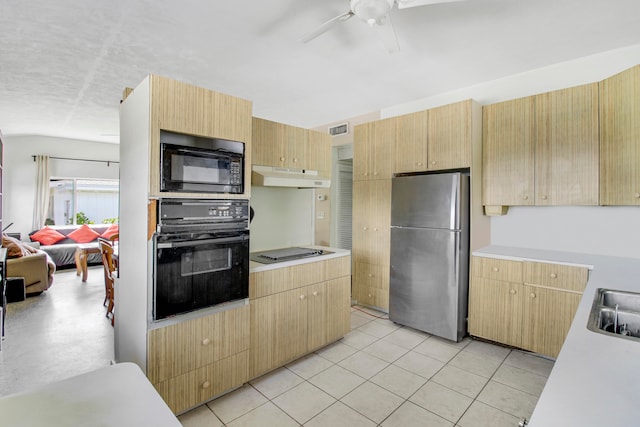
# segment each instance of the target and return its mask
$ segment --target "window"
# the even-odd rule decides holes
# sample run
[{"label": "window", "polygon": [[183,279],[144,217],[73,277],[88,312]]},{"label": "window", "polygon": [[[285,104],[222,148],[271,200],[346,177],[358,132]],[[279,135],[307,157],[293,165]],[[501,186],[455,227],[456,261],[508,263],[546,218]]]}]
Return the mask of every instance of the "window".
[{"label": "window", "polygon": [[46,223],[50,225],[81,224],[96,224],[117,222],[119,209],[119,180],[66,178],[50,178],[50,191],[49,210]]}]

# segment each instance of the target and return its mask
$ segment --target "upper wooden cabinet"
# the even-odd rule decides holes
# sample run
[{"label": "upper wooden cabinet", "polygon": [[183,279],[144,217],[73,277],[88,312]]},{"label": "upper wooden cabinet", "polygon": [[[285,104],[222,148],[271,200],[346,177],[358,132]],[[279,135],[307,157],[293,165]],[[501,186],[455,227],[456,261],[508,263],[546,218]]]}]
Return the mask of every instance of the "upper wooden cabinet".
[{"label": "upper wooden cabinet", "polygon": [[542,94],[535,97],[535,127],[536,133],[535,156],[535,205],[598,205],[599,195],[599,136],[598,113],[598,84],[594,83]]},{"label": "upper wooden cabinet", "polygon": [[319,171],[323,175],[329,175],[331,167],[331,136],[324,133],[253,117],[252,122],[253,129],[252,144],[252,164],[298,169],[306,169]]},{"label": "upper wooden cabinet", "polygon": [[402,173],[471,167],[471,147],[472,127],[471,116],[472,100],[460,102],[397,117],[397,131],[394,173]]},{"label": "upper wooden cabinet", "polygon": [[598,129],[598,84],[589,84],[486,106],[483,109],[483,205],[598,205],[598,174],[599,170]]},{"label": "upper wooden cabinet", "polygon": [[532,205],[534,201],[533,193],[534,175],[534,97],[529,97],[483,106],[483,205]]},{"label": "upper wooden cabinet", "polygon": [[601,150],[600,171],[600,203],[604,205],[640,205],[640,66],[634,67],[600,82],[600,146]]},{"label": "upper wooden cabinet", "polygon": [[397,122],[397,118],[389,118],[354,126],[353,180],[366,180],[389,179],[392,177],[394,162]]}]

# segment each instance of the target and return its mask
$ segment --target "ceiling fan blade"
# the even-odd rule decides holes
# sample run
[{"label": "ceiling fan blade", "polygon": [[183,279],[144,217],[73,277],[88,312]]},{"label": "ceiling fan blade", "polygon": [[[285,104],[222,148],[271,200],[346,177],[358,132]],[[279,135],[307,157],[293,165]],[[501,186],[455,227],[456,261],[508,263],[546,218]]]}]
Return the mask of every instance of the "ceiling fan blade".
[{"label": "ceiling fan blade", "polygon": [[400,49],[396,33],[392,23],[390,14],[387,14],[381,22],[372,26],[383,46],[385,50],[389,53],[396,53],[400,51]]},{"label": "ceiling fan blade", "polygon": [[420,6],[423,6],[436,4],[453,2],[466,1],[464,0],[397,0],[398,9],[402,9]]},{"label": "ceiling fan blade", "polygon": [[301,38],[302,43],[306,43],[316,38],[329,30],[339,22],[348,20],[355,14],[350,10],[342,14],[333,18],[326,22],[321,25]]}]

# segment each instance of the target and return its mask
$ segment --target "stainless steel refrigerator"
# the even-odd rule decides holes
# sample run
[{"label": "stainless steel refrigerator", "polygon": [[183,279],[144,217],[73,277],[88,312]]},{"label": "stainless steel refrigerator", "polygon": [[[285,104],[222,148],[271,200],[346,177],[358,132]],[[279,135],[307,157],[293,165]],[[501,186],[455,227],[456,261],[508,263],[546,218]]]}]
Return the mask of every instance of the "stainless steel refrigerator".
[{"label": "stainless steel refrigerator", "polygon": [[395,177],[392,181],[389,318],[394,322],[454,341],[459,341],[466,333],[468,290],[469,242],[469,174],[460,172]]}]

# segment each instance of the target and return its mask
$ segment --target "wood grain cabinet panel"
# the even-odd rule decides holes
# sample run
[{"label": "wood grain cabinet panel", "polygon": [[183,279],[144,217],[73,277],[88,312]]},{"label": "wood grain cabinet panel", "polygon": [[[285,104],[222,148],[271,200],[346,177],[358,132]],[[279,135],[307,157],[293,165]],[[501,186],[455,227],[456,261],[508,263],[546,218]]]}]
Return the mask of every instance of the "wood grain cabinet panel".
[{"label": "wood grain cabinet panel", "polygon": [[[250,376],[254,378],[340,338],[350,330],[350,276],[351,256],[345,256],[331,259],[301,264],[285,268],[279,268],[250,274],[251,334],[250,357]],[[274,285],[276,277],[282,280],[284,284]],[[285,273],[275,273],[279,270],[285,270]]]},{"label": "wood grain cabinet panel", "polygon": [[636,66],[630,69],[606,79],[600,82],[600,205],[640,205],[640,66]]},{"label": "wood grain cabinet panel", "polygon": [[307,152],[305,169],[315,170],[318,171],[321,176],[330,177],[331,175],[331,157],[332,137],[327,133],[311,130],[307,130]]},{"label": "wood grain cabinet panel", "polygon": [[522,347],[522,305],[523,285],[519,283],[512,283],[478,277],[473,277],[470,284],[469,295],[469,308],[468,327],[469,334],[516,347]]},{"label": "wood grain cabinet panel", "polygon": [[428,170],[438,170],[458,168],[466,168],[471,166],[471,153],[472,123],[471,118],[472,100],[467,100],[460,102],[446,105],[441,107],[430,109],[428,113],[427,139],[428,155]]},{"label": "wood grain cabinet panel", "polygon": [[557,357],[574,317],[588,279],[588,267],[529,261],[515,261],[473,256],[469,296],[469,309],[468,328],[470,334],[552,357]]},{"label": "wood grain cabinet panel", "polygon": [[534,286],[525,285],[523,298],[525,302],[523,315],[522,348],[531,351],[553,357],[557,357],[563,344],[576,312],[577,308],[582,297],[582,293],[565,292]]},{"label": "wood grain cabinet panel", "polygon": [[397,117],[397,132],[395,152],[395,165],[394,172],[399,173],[406,173],[422,171],[426,171],[428,162],[428,131],[427,133],[429,111],[426,110],[404,115]]},{"label": "wood grain cabinet panel", "polygon": [[397,118],[390,118],[358,125],[354,127],[354,136],[353,177],[354,181],[361,180],[370,180],[391,179],[395,163],[395,147]]},{"label": "wood grain cabinet panel", "polygon": [[535,154],[535,205],[598,205],[599,197],[599,135],[598,112],[598,84],[594,83],[541,94],[535,97],[535,127],[536,131]]},{"label": "wood grain cabinet panel", "polygon": [[534,97],[529,97],[483,106],[483,182],[482,193],[483,205],[534,205],[534,140],[535,136],[534,121],[535,108]]},{"label": "wood grain cabinet panel", "polygon": [[354,269],[353,284],[354,298],[361,304],[373,306],[384,310],[388,309],[390,242],[390,222],[391,180],[375,180],[373,181],[354,181],[353,192],[353,203],[352,252]]}]

